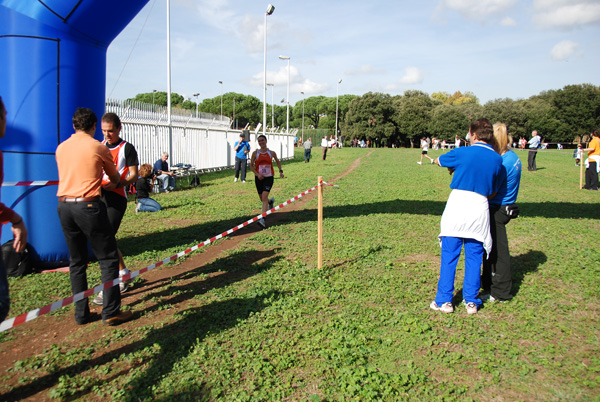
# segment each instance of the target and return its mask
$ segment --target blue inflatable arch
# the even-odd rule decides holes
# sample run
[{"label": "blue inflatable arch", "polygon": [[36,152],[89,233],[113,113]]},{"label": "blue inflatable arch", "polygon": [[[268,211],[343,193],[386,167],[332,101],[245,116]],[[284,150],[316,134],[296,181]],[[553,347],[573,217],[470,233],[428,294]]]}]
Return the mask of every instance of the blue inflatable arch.
[{"label": "blue inflatable arch", "polygon": [[[4,153],[4,182],[58,180],[55,152],[57,145],[73,134],[72,115],[77,107],[93,108],[99,119],[105,111],[106,54],[108,46],[144,6],[149,0],[0,0],[0,92],[7,109],[8,124],[6,137],[0,143],[0,147]],[[28,243],[33,247],[36,265],[68,265],[69,254],[57,215],[56,185],[50,186],[26,187],[2,187],[2,201],[24,217],[29,233]],[[12,238],[11,230],[3,230],[2,243]],[[95,137],[100,140],[103,134],[98,130]]]}]

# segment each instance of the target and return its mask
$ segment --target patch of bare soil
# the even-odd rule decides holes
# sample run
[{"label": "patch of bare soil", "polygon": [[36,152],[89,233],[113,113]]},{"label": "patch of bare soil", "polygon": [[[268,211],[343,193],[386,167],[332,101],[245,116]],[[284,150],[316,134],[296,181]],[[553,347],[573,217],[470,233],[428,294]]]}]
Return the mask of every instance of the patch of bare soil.
[{"label": "patch of bare soil", "polygon": [[[185,310],[189,300],[178,300],[176,295],[170,302],[174,308],[162,310],[156,309],[158,303],[152,293],[159,294],[162,288],[177,279],[177,287],[196,287],[202,292],[225,286],[240,279],[245,274],[238,272],[211,272],[200,279],[195,275],[188,275],[193,271],[197,271],[219,258],[227,251],[235,248],[242,242],[261,230],[257,224],[253,224],[237,231],[220,241],[202,248],[203,252],[193,254],[176,266],[160,267],[143,274],[143,282],[122,295],[122,304],[131,307],[134,314],[131,321],[121,324],[119,328],[132,329],[157,322],[161,322],[163,317]],[[65,316],[54,316],[44,315],[30,322],[22,324],[10,330],[15,339],[0,343],[0,372],[5,386],[19,387],[19,374],[8,370],[17,362],[40,354],[53,345],[60,345],[72,348],[89,345],[110,334],[114,328],[102,324],[100,320],[101,307],[93,305],[90,299],[90,307],[93,317],[92,322],[83,326],[76,325],[72,314]],[[0,400],[16,400],[41,401],[50,400],[46,391],[54,385],[56,381],[45,381],[15,394],[0,394]],[[285,215],[304,208],[302,203],[291,203],[282,211],[271,214],[267,222],[269,226],[276,225]],[[272,256],[277,250],[262,250],[246,256],[248,263],[253,263]],[[355,160],[347,170],[327,183],[332,184],[358,167],[362,158],[371,156],[372,149],[368,154]],[[110,345],[103,350],[103,354],[109,355],[116,350],[124,351],[123,345]],[[151,319],[136,310],[136,306],[143,304],[144,311],[152,311]],[[304,200],[310,200],[317,195],[315,191],[303,197]],[[95,356],[94,361],[103,361],[101,357]]]}]

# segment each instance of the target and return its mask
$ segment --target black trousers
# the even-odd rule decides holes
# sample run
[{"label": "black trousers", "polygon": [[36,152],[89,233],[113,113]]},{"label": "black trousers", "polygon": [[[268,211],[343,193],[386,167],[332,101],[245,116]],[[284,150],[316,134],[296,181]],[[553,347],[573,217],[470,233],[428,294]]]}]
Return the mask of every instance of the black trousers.
[{"label": "black trousers", "polygon": [[537,170],[536,165],[536,160],[537,150],[530,150],[528,156],[528,170],[531,171],[535,171]]},{"label": "black trousers", "polygon": [[493,242],[492,250],[487,259],[484,256],[483,265],[483,270],[481,280],[481,285],[484,290],[489,290],[491,295],[498,300],[507,300],[512,298],[511,292],[512,286],[512,278],[509,247],[506,229],[506,225],[511,219],[506,213],[500,205],[490,205],[490,230]]},{"label": "black trousers", "polygon": [[239,178],[240,169],[241,171],[241,181],[245,181],[246,177],[247,161],[247,159],[242,159],[238,157],[235,157],[235,178]]},{"label": "black trousers", "polygon": [[585,187],[583,188],[594,190],[599,190],[599,181],[597,169],[597,162],[589,160],[589,166],[586,170],[585,181]]},{"label": "black trousers", "polygon": [[[87,272],[87,265],[89,261],[87,244],[88,240],[92,249],[100,264],[101,274],[101,279],[103,283],[117,278],[119,273],[119,263],[116,242],[113,229],[109,221],[105,204],[101,201],[73,203],[67,202],[59,202],[57,209],[63,232],[70,254],[70,278],[73,295],[88,289]],[[115,286],[104,291],[102,317],[104,319],[111,318],[119,313],[121,304],[121,297],[119,287]],[[87,297],[75,303],[75,318],[79,323],[89,317],[90,312]]]}]

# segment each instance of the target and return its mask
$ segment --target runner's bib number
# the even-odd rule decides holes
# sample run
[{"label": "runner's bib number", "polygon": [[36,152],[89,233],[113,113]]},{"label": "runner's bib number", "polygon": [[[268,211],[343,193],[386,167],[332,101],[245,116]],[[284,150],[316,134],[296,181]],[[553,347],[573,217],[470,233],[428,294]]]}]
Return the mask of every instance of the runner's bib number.
[{"label": "runner's bib number", "polygon": [[268,177],[273,176],[271,165],[260,165],[259,168],[259,173],[264,177]]}]

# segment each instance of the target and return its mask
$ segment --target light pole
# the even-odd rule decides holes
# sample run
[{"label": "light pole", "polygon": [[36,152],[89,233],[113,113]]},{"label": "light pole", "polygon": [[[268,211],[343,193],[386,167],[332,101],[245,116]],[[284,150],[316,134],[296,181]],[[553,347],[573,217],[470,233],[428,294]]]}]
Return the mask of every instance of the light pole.
[{"label": "light pole", "polygon": [[304,92],[301,92],[302,96],[303,94],[303,98],[302,119],[302,136],[301,134],[302,139],[302,143],[304,143],[304,106],[305,96]]},{"label": "light pole", "polygon": [[157,91],[158,90],[154,89],[152,95],[152,103],[153,107],[152,110],[154,113],[155,107],[155,94]]},{"label": "light pole", "polygon": [[196,97],[197,104],[196,105],[196,118],[198,118],[198,112],[199,100],[198,96],[199,98],[200,93],[196,93],[192,95],[195,97]]},{"label": "light pole", "polygon": [[221,86],[221,121],[223,118],[223,83],[222,81],[218,81],[218,82]]},{"label": "light pole", "polygon": [[272,129],[274,126],[274,84],[272,83],[268,83],[265,85],[273,87],[272,88]]},{"label": "light pole", "polygon": [[338,108],[339,90],[339,85],[342,81],[341,77],[338,81],[337,85],[336,104],[336,117],[335,134],[336,139],[338,135]]},{"label": "light pole", "polygon": [[273,5],[269,4],[266,11],[264,21],[264,60],[263,83],[263,135],[266,135],[266,94],[267,90],[266,85],[266,77],[267,43],[267,17],[273,13],[275,9]]},{"label": "light pole", "polygon": [[288,61],[288,72],[287,93],[287,120],[286,133],[290,134],[289,133],[289,109],[290,83],[290,57],[288,56],[279,56],[279,59]]}]

